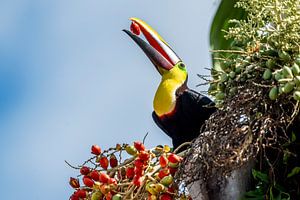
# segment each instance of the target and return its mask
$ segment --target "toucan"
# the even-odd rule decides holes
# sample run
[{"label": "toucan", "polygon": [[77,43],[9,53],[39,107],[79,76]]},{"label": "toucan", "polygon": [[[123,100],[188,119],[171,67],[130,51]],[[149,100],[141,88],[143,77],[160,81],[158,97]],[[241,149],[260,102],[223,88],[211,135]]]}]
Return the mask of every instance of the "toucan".
[{"label": "toucan", "polygon": [[[187,85],[188,75],[186,67],[184,63],[164,40],[152,27],[142,20],[137,18],[130,18],[135,27],[139,31],[134,31],[124,30],[136,43],[144,52],[153,64],[161,76],[161,81],[155,94],[153,102],[154,111],[153,111],[152,116],[156,124],[172,139],[173,147],[176,148],[183,143],[192,141],[194,139],[200,134],[200,130],[205,122],[216,109],[212,100],[206,96],[199,93],[191,89]],[[145,36],[146,41],[139,36],[140,31]]]}]

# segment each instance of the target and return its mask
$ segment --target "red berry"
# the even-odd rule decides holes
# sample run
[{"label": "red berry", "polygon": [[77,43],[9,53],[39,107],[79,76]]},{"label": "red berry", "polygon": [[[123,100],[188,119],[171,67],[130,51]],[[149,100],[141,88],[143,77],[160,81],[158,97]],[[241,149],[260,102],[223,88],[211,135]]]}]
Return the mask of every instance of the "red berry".
[{"label": "red berry", "polygon": [[132,179],[134,176],[134,168],[132,167],[128,167],[126,170],[126,177],[130,179]]},{"label": "red berry", "polygon": [[99,175],[98,171],[94,170],[88,175],[95,181],[99,181]]},{"label": "red berry", "polygon": [[132,21],[130,28],[130,29],[134,34],[139,35],[140,35],[140,28],[138,24],[136,22]]},{"label": "red berry", "polygon": [[108,183],[109,178],[110,179],[109,175],[108,175],[105,173],[100,172],[99,181],[103,183]]},{"label": "red berry", "polygon": [[137,175],[136,174],[133,178],[132,182],[134,182],[132,183],[138,187],[142,185],[142,177]]},{"label": "red berry", "polygon": [[94,181],[90,178],[86,176],[84,176],[83,179],[83,183],[88,187],[93,187],[94,183]]},{"label": "red berry", "polygon": [[171,194],[163,194],[160,196],[160,200],[172,200],[173,198],[169,195]]},{"label": "red berry", "polygon": [[84,166],[82,168],[81,166],[80,172],[82,175],[86,175],[89,174],[90,170],[88,167]]},{"label": "red berry", "polygon": [[172,163],[177,163],[181,161],[182,159],[183,158],[173,153],[172,153],[168,156],[168,160]]},{"label": "red berry", "polygon": [[115,155],[113,153],[110,157],[109,162],[111,167],[113,168],[117,166],[118,165],[118,161]]},{"label": "red berry", "polygon": [[177,173],[177,168],[168,167],[169,170],[171,175],[175,175],[176,171]]},{"label": "red berry", "polygon": [[141,168],[139,168],[135,167],[134,170],[134,174],[140,176],[144,175],[144,170]]},{"label": "red berry", "polygon": [[158,177],[161,179],[165,178],[164,177],[169,175],[170,174],[170,170],[167,168],[163,168],[165,169],[161,169],[159,172]]},{"label": "red berry", "polygon": [[71,177],[70,178],[69,183],[71,186],[72,187],[75,189],[80,187],[80,184],[78,179]]},{"label": "red berry", "polygon": [[139,158],[137,158],[134,162],[135,167],[142,168],[143,168],[144,164],[143,160],[142,160]]},{"label": "red berry", "polygon": [[174,187],[170,187],[166,190],[170,193],[175,193],[175,188]]},{"label": "red berry", "polygon": [[75,192],[76,196],[77,196],[81,198],[85,198],[87,196],[86,191],[81,189],[82,190],[78,190]]},{"label": "red berry", "polygon": [[111,192],[107,192],[109,193],[105,194],[105,200],[112,200],[112,196]]},{"label": "red berry", "polygon": [[159,162],[162,168],[166,167],[168,163],[168,160],[165,156],[161,155],[159,159]]},{"label": "red berry", "polygon": [[120,144],[116,144],[116,147],[115,147],[117,151],[119,151],[123,148],[122,147]]},{"label": "red berry", "polygon": [[138,155],[139,158],[144,161],[148,161],[150,159],[150,155],[149,152],[144,151],[140,151],[140,153]]},{"label": "red berry", "polygon": [[106,170],[108,168],[109,162],[107,157],[104,156],[100,158],[99,162],[101,167]]},{"label": "red berry", "polygon": [[109,185],[105,184],[100,185],[100,189],[99,187],[101,193],[103,194],[107,194],[110,190],[110,189]]},{"label": "red berry", "polygon": [[136,141],[135,143],[134,141],[134,147],[139,151],[145,151],[145,147],[143,143],[141,142]]},{"label": "red berry", "polygon": [[74,193],[70,198],[70,200],[79,200],[79,197]]},{"label": "red berry", "polygon": [[100,155],[101,153],[101,148],[97,145],[93,145],[91,148],[91,153],[96,155]]},{"label": "red berry", "polygon": [[108,184],[112,184],[117,185],[117,180],[115,178],[111,178],[108,180]]}]

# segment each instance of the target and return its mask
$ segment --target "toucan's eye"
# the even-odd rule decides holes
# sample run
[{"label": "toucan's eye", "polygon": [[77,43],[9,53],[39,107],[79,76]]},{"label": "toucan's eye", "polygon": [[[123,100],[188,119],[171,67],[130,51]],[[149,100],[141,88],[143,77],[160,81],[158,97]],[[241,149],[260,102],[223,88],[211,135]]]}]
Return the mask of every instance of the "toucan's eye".
[{"label": "toucan's eye", "polygon": [[181,68],[185,68],[185,64],[184,63],[180,63],[179,66]]}]

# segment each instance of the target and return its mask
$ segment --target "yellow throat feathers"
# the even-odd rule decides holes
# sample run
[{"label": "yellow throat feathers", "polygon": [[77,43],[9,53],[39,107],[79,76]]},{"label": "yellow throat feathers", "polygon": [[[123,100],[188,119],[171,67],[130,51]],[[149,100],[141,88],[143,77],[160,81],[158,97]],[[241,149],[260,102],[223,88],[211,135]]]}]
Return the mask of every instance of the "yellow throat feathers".
[{"label": "yellow throat feathers", "polygon": [[176,103],[176,91],[179,87],[183,85],[187,77],[187,73],[186,70],[181,68],[177,66],[173,66],[175,67],[168,71],[167,71],[162,74],[162,79],[156,92],[153,103],[154,110],[157,115],[160,116],[170,113],[174,110]]}]

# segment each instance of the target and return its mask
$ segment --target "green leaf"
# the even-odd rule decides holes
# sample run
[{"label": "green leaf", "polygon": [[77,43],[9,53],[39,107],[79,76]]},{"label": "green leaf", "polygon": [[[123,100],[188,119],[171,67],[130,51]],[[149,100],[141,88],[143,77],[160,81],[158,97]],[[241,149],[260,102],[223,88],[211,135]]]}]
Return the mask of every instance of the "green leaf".
[{"label": "green leaf", "polygon": [[289,178],[300,173],[300,167],[294,167],[292,170],[287,176]]},{"label": "green leaf", "polygon": [[255,179],[261,181],[265,183],[269,183],[269,178],[267,174],[261,172],[254,169],[252,169],[252,174],[254,178]]},{"label": "green leaf", "polygon": [[[228,30],[228,29],[231,25],[228,20],[235,19],[245,19],[246,17],[246,13],[243,9],[239,8],[235,8],[234,6],[237,1],[238,0],[222,0],[219,6],[212,23],[210,33],[210,45],[212,50],[220,50],[229,49],[233,41],[231,38],[231,40],[227,40],[224,38],[225,34],[223,30]],[[218,66],[218,65],[213,58],[214,68],[219,71],[221,70]],[[222,54],[217,53],[213,53],[212,58],[218,57]]]},{"label": "green leaf", "polygon": [[296,141],[296,135],[293,131],[292,134],[292,136],[291,141],[294,142]]},{"label": "green leaf", "polygon": [[[288,193],[284,192],[284,188],[281,186],[277,184],[273,187],[270,187],[269,193],[270,195],[270,200],[290,200],[290,195]],[[273,194],[273,189],[275,190]]]},{"label": "green leaf", "polygon": [[284,152],[283,157],[283,164],[287,165],[289,159],[291,155],[292,154],[288,151],[286,150],[282,151]]},{"label": "green leaf", "polygon": [[264,200],[264,195],[261,191],[257,190],[254,190],[246,192],[244,197],[239,200]]}]

